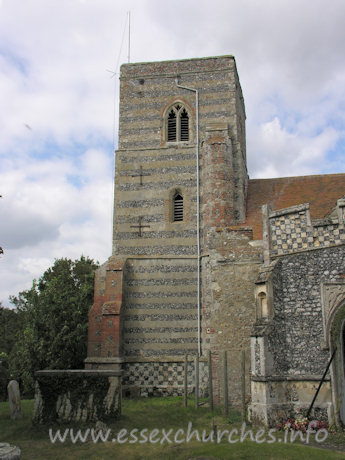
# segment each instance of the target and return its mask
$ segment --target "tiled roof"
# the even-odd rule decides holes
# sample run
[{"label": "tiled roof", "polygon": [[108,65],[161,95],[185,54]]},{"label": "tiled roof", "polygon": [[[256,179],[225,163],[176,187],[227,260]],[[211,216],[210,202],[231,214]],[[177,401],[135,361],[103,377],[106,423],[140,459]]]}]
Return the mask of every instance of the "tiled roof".
[{"label": "tiled roof", "polygon": [[271,206],[272,210],[276,210],[300,204],[306,203],[310,203],[310,209],[311,219],[319,219],[324,217],[329,214],[336,205],[337,200],[345,195],[345,174],[332,174],[328,175],[323,175],[292,177],[269,179],[259,179],[249,180],[248,187],[248,192],[246,220],[245,225],[253,228],[253,239],[262,239],[262,223],[261,206],[267,204]]}]

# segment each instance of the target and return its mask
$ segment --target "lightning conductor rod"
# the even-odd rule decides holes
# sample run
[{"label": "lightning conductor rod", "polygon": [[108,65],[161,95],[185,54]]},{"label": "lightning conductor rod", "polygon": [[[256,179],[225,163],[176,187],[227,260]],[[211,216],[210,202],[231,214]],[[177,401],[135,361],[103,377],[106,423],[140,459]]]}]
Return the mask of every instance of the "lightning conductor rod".
[{"label": "lightning conductor rod", "polygon": [[128,11],[128,63],[130,63],[130,11]]},{"label": "lightning conductor rod", "polygon": [[199,90],[179,85],[179,79],[176,77],[175,81],[178,88],[184,89],[195,93],[196,115],[196,165],[197,187],[197,299],[198,321],[198,353],[201,357],[201,316],[200,293],[200,241],[200,204],[199,181],[199,112],[198,91]]}]

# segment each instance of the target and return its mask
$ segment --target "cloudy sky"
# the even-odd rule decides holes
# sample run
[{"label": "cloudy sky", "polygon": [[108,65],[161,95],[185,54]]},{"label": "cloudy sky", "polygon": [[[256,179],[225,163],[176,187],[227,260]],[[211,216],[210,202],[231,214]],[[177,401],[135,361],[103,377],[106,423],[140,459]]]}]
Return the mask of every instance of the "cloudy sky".
[{"label": "cloudy sky", "polygon": [[58,257],[78,258],[82,253],[103,263],[111,253],[111,232],[114,148],[116,141],[118,116],[113,116],[118,94],[117,77],[108,71],[118,72],[120,64],[127,61],[127,12],[131,10],[131,62],[137,62],[231,54],[235,56],[245,99],[247,116],[247,146],[250,178],[345,172],[345,0],[187,0],[176,2],[160,0],[0,0],[0,155],[1,199],[0,244],[5,252],[0,261],[0,301],[8,306],[8,297],[28,288]]}]

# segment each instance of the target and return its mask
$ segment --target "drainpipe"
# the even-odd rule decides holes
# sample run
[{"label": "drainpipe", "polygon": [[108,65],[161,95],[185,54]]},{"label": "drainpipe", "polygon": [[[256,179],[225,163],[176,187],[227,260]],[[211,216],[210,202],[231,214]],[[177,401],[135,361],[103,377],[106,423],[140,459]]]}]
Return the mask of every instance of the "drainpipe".
[{"label": "drainpipe", "polygon": [[201,323],[200,319],[201,317],[200,294],[200,243],[200,205],[199,182],[199,119],[198,96],[198,90],[192,88],[186,87],[179,85],[178,78],[175,79],[177,87],[183,89],[191,91],[195,93],[196,101],[196,165],[197,187],[197,298],[198,320],[198,353],[201,357]]}]

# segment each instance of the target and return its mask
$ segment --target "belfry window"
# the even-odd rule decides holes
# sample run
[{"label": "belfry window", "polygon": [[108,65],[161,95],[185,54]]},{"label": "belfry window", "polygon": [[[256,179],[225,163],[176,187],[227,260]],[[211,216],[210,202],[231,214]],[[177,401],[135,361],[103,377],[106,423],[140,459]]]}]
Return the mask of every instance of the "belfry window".
[{"label": "belfry window", "polygon": [[177,122],[176,115],[176,114],[173,109],[169,112],[167,123],[167,140],[170,142],[175,142],[177,139],[177,125],[176,120]]},{"label": "belfry window", "polygon": [[167,116],[166,125],[166,131],[167,133],[166,138],[168,142],[189,141],[189,118],[188,111],[180,104],[175,104],[168,112]]},{"label": "belfry window", "polygon": [[183,198],[181,194],[180,193],[176,193],[173,200],[173,221],[175,222],[179,221],[183,221]]},{"label": "belfry window", "polygon": [[180,117],[180,140],[183,141],[188,141],[189,139],[189,119],[187,111],[184,108],[181,112]]}]

